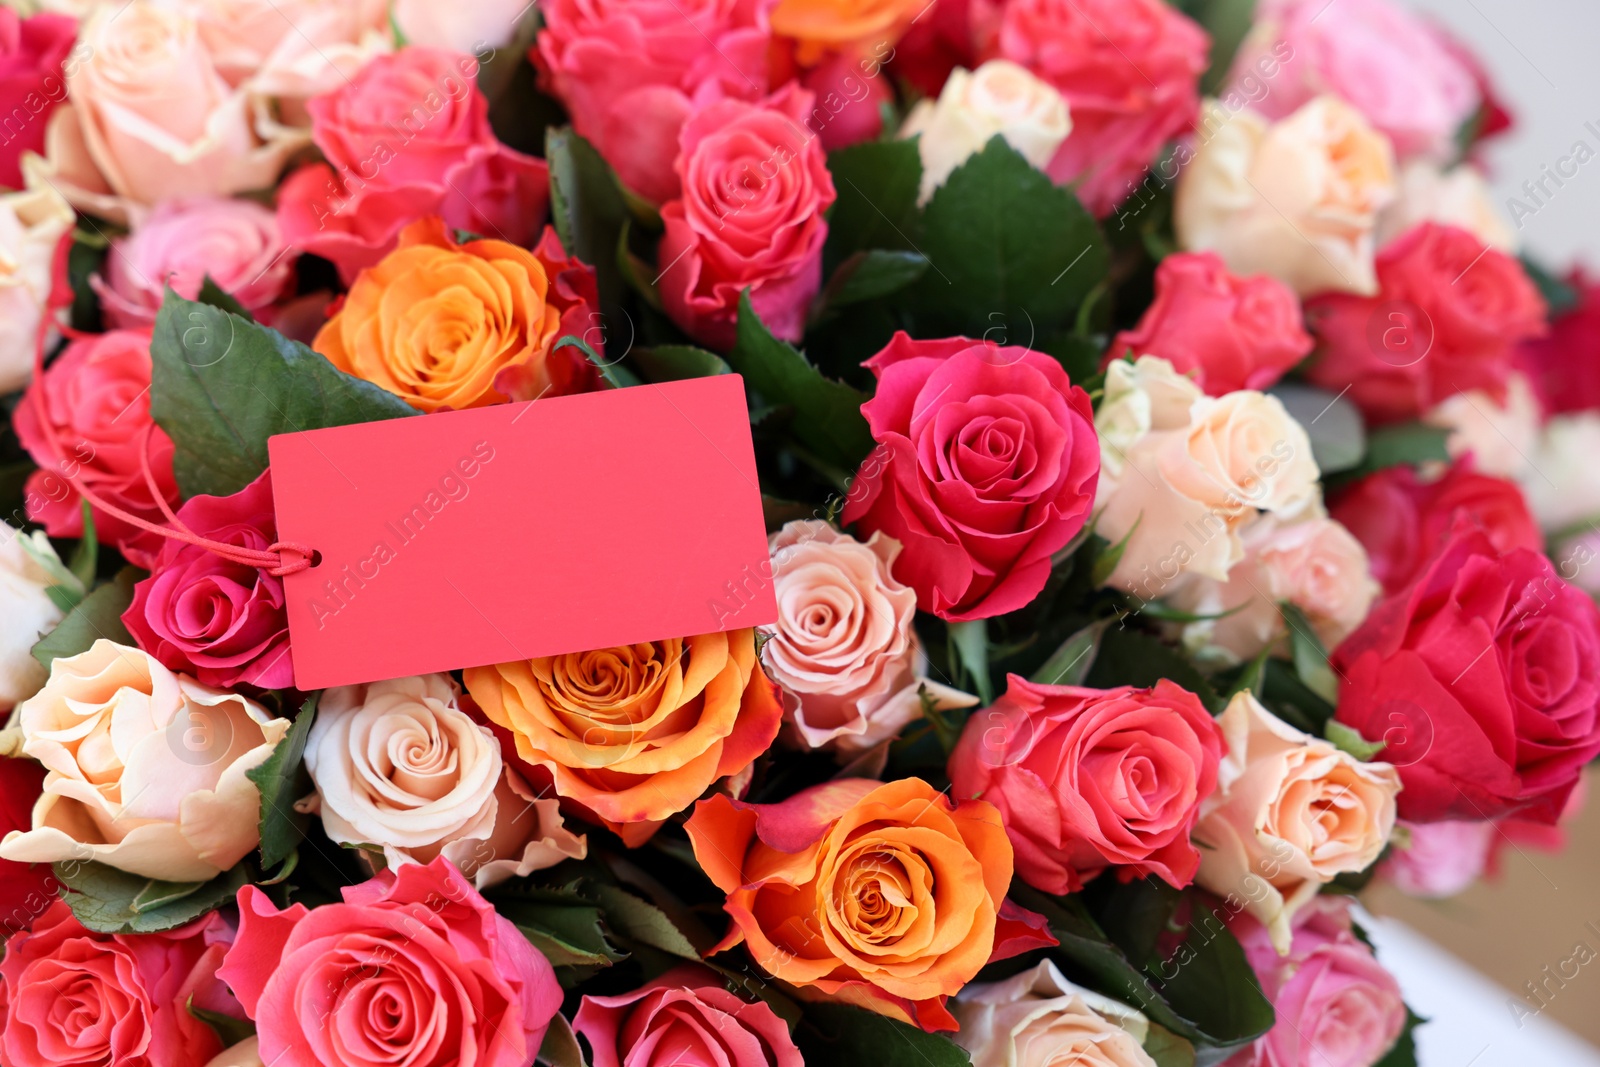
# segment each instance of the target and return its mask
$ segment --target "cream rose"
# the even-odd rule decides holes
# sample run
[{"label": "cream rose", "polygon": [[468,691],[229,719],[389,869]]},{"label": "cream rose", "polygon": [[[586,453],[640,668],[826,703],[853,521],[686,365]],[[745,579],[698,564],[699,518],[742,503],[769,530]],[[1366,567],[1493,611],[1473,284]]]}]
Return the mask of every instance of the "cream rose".
[{"label": "cream rose", "polygon": [[919,201],[925,203],[956,168],[983,148],[997,134],[1035,167],[1043,169],[1072,129],[1067,103],[1058,91],[1020,65],[995,58],[971,72],[958,68],[952,71],[936,101],[924,99],[911,110],[900,131],[901,138],[919,136],[918,148],[923,168]]},{"label": "cream rose", "polygon": [[1379,216],[1378,245],[1384,244],[1417,225],[1429,221],[1458,227],[1472,233],[1486,244],[1514,256],[1519,242],[1508,218],[1497,204],[1483,175],[1472,164],[1462,163],[1446,171],[1426,160],[1416,160],[1406,165],[1400,173],[1397,199]]},{"label": "cream rose", "polygon": [[207,1063],[204,1067],[264,1067],[259,1048],[259,1038],[253,1036],[224,1050]]},{"label": "cream rose", "polygon": [[[167,0],[193,19],[217,72],[232,86],[259,95],[296,103],[340,87],[369,60],[391,49],[385,0]],[[298,108],[290,108],[290,118],[299,119]]]},{"label": "cream rose", "polygon": [[266,760],[291,725],[248,699],[173,673],[141,650],[98,639],[88,652],[54,661],[45,687],[18,707],[24,754],[42,762],[48,773],[28,831],[11,831],[0,844],[0,858],[33,863],[87,858],[140,876],[178,882],[207,881],[236,864],[258,845],[260,794],[245,773]]},{"label": "cream rose", "polygon": [[1459,393],[1445,400],[1426,415],[1424,421],[1450,431],[1447,446],[1452,459],[1471,454],[1474,468],[1480,472],[1523,482],[1538,477],[1530,463],[1540,446],[1541,408],[1531,386],[1524,374],[1514,373],[1509,377],[1504,399],[1498,400],[1481,390]]},{"label": "cream rose", "polygon": [[0,523],[0,617],[6,620],[0,630],[0,711],[8,711],[18,702],[35,694],[46,679],[46,671],[30,653],[33,645],[62,619],[63,612],[45,591],[55,582],[49,564],[60,566],[58,556],[43,532],[24,533],[5,523]]},{"label": "cream rose", "polygon": [[1248,110],[1231,115],[1214,102],[1208,104],[1201,138],[1182,170],[1175,193],[1174,220],[1179,243],[1187,250],[1212,250],[1221,255],[1233,273],[1244,276],[1265,273],[1279,278],[1303,294],[1332,290],[1372,294],[1378,289],[1374,270],[1375,236],[1378,214],[1395,196],[1394,156],[1388,141],[1355,110],[1335,97],[1323,96],[1313,99],[1277,124]]},{"label": "cream rose", "polygon": [[1372,577],[1366,550],[1340,523],[1318,514],[1285,523],[1269,514],[1250,522],[1240,533],[1245,553],[1243,561],[1231,570],[1226,582],[1200,576],[1181,586],[1168,602],[1181,611],[1203,616],[1220,616],[1180,626],[1183,643],[1200,656],[1230,665],[1251,659],[1268,647],[1281,646],[1287,632],[1280,605],[1287,602],[1301,610],[1325,648],[1333,649],[1364,620],[1381,587]]},{"label": "cream rose", "polygon": [[1595,476],[1596,457],[1600,457],[1600,412],[1581,412],[1556,416],[1548,421],[1530,458],[1529,471],[1519,480],[1531,511],[1544,530],[1554,531],[1600,520],[1600,479]]},{"label": "cream rose", "polygon": [[1108,367],[1105,400],[1095,422],[1107,457],[1098,490],[1096,532],[1114,544],[1126,542],[1120,562],[1107,583],[1147,599],[1172,595],[1182,580],[1195,573],[1223,581],[1245,554],[1239,531],[1261,511],[1288,519],[1317,501],[1319,474],[1306,433],[1274,396],[1244,390],[1217,397],[1203,396],[1165,360],[1144,355],[1132,364],[1121,360]]},{"label": "cream rose", "polygon": [[1217,792],[1205,802],[1194,835],[1202,856],[1196,883],[1246,909],[1267,928],[1280,955],[1290,950],[1293,914],[1339,874],[1362,871],[1375,862],[1393,832],[1400,781],[1397,769],[1387,763],[1359,761],[1326,741],[1306,734],[1277,719],[1246,690],[1235,695],[1219,719],[1229,749],[1220,768]]},{"label": "cream rose", "polygon": [[31,378],[38,331],[52,284],[54,254],[61,239],[72,227],[75,217],[71,207],[58,192],[47,186],[36,190],[0,194],[0,394],[13,392],[25,386]]},{"label": "cream rose", "polygon": [[926,660],[912,627],[917,594],[892,576],[890,568],[901,550],[899,541],[876,532],[865,544],[819,520],[791,521],[770,539],[773,576],[779,616],[761,655],[768,674],[785,690],[785,713],[793,737],[809,748],[831,748],[844,755],[857,753],[892,738],[923,713],[923,692],[941,709],[975,706],[976,698],[926,679]]},{"label": "cream rose", "polygon": [[973,1067],[1155,1067],[1155,1061],[1142,1047],[1150,1027],[1146,1017],[1135,1009],[1069,982],[1049,959],[1002,982],[968,984],[948,1006],[961,1026],[952,1039],[970,1054]]},{"label": "cream rose", "polygon": [[336,843],[380,846],[389,867],[428,862],[442,854],[481,888],[586,854],[586,840],[564,828],[555,798],[536,799],[521,778],[503,763],[499,745],[490,730],[474,721],[459,705],[460,692],[447,674],[432,674],[327,690],[322,696],[306,746],[305,763],[318,792],[297,807],[320,813],[326,834]]},{"label": "cream rose", "polygon": [[400,32],[411,45],[475,54],[501,47],[511,42],[521,25],[520,19],[532,14],[527,0],[475,0],[470,5],[453,0],[394,0],[393,18]]}]

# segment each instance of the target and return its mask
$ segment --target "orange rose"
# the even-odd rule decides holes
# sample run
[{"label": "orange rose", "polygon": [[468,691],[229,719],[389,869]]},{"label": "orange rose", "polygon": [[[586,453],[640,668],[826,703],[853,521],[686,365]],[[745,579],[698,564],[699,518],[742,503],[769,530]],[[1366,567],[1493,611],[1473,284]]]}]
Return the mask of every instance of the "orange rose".
[{"label": "orange rose", "polygon": [[796,41],[796,61],[804,66],[817,65],[830,53],[868,53],[877,58],[904,33],[926,4],[926,0],[779,0],[770,17],[772,32]]},{"label": "orange rose", "polygon": [[753,630],[745,629],[474,668],[464,672],[466,688],[491,721],[512,733],[521,760],[548,773],[556,792],[617,832],[630,847],[644,843],[670,815],[689,807],[715,780],[742,772],[775,741],[783,715],[776,688],[757,665]]},{"label": "orange rose", "polygon": [[997,808],[981,799],[956,803],[915,777],[886,784],[866,779],[841,779],[808,789],[776,805],[751,805],[721,795],[699,802],[686,827],[702,869],[727,896],[725,907],[734,924],[715,952],[745,941],[755,961],[771,975],[819,999],[835,999],[893,1016],[931,1031],[958,1029],[944,1003],[988,963],[1055,942],[1043,929],[1043,920],[1004,900],[1013,873],[1013,853]]},{"label": "orange rose", "polygon": [[554,275],[573,261],[551,263],[547,251],[563,254],[549,235],[534,253],[503,241],[479,239],[457,246],[438,217],[427,217],[405,227],[393,252],[358,276],[340,310],[321,328],[312,346],[341,370],[379,385],[424,412],[467,408],[592,389],[593,372],[577,347],[553,350],[562,328],[564,295]]}]

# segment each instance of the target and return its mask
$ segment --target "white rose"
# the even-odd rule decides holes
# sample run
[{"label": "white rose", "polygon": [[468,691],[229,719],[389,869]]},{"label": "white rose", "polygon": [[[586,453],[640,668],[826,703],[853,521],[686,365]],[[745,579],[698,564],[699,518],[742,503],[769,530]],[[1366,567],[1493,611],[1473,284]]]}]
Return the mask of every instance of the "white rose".
[{"label": "white rose", "polygon": [[393,11],[394,21],[407,42],[412,45],[476,54],[486,49],[497,49],[511,42],[518,30],[520,17],[532,14],[527,0],[475,0],[470,5],[454,0],[395,0]]},{"label": "white rose", "polygon": [[1475,468],[1480,472],[1526,483],[1537,476],[1530,464],[1540,445],[1540,405],[1526,377],[1518,372],[1509,377],[1504,402],[1497,401],[1482,390],[1459,393],[1445,400],[1426,415],[1424,421],[1450,431],[1447,447],[1452,459],[1470,454]]},{"label": "white rose", "polygon": [[1374,266],[1376,218],[1395,194],[1394,157],[1388,141],[1355,110],[1334,96],[1321,96],[1312,100],[1275,124],[1248,110],[1230,115],[1213,101],[1207,105],[1197,147],[1179,149],[1184,164],[1175,194],[1174,221],[1179,242],[1186,250],[1216,250],[1235,275],[1269,274],[1284,281],[1303,295],[1330,290],[1372,294],[1378,291]]},{"label": "white rose", "polygon": [[1072,130],[1066,101],[1056,89],[1013,62],[997,59],[986,62],[972,72],[958,68],[952,71],[936,101],[921,100],[907,117],[900,132],[902,139],[920,135],[918,146],[923,168],[920,201],[925,203],[954,170],[998,135],[1034,166],[1043,169]]},{"label": "white rose", "polygon": [[952,1039],[971,1054],[972,1067],[1155,1067],[1155,1062],[1143,1048],[1150,1024],[1140,1011],[1069,982],[1051,961],[1045,959],[1034,967],[1000,982],[968,984],[948,1006],[961,1026]]},{"label": "white rose", "polygon": [[37,693],[47,677],[45,669],[31,654],[32,646],[60,622],[64,614],[45,591],[56,582],[46,564],[42,564],[35,554],[59,565],[59,560],[47,537],[41,532],[26,534],[0,522],[0,617],[6,621],[0,628],[0,711],[9,711],[15,704]]},{"label": "white rose", "polygon": [[1401,170],[1398,199],[1381,214],[1378,233],[1378,245],[1383,245],[1421,223],[1430,221],[1465,229],[1490,246],[1512,255],[1516,254],[1518,241],[1509,220],[1495,200],[1482,174],[1472,164],[1462,163],[1446,171],[1426,160],[1416,160]]},{"label": "white rose", "polygon": [[1520,481],[1531,512],[1545,530],[1554,531],[1600,520],[1600,469],[1595,465],[1600,453],[1600,413],[1582,412],[1552,417],[1546,425],[1536,449],[1531,456],[1530,468]]},{"label": "white rose", "polygon": [[13,392],[25,386],[31,378],[40,323],[52,285],[54,254],[61,239],[76,221],[71,207],[60,194],[47,186],[36,190],[0,194],[0,394]]},{"label": "white rose", "polygon": [[332,689],[323,694],[306,745],[305,762],[318,793],[299,808],[320,813],[328,837],[337,843],[379,845],[389,866],[429,862],[441,853],[481,887],[586,854],[586,841],[563,827],[555,799],[539,800],[504,762],[494,735],[459,708],[459,690],[447,674],[435,674]]}]

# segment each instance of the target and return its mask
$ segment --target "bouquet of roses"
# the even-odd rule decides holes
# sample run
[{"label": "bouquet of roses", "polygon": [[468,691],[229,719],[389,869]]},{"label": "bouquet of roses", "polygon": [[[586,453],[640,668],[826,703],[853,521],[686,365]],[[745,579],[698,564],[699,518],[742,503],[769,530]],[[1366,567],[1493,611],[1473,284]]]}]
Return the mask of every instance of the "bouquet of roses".
[{"label": "bouquet of roses", "polygon": [[[1415,1064],[1412,1015],[1358,927],[1352,898],[1376,875],[1424,896],[1455,893],[1492,866],[1495,841],[1549,839],[1600,745],[1600,585],[1586,567],[1600,546],[1600,289],[1518,258],[1515,227],[1488,198],[1475,146],[1511,123],[1472,55],[1391,0],[697,0],[41,0],[0,8],[0,499],[9,516],[0,545],[0,1063],[10,1067],[818,1067],[1149,1067]],[[777,605],[766,625],[692,634],[308,691],[299,688],[284,583],[314,562],[279,535],[269,437],[731,374],[741,375],[771,559],[741,579]],[[643,522],[708,530],[717,520],[686,499]],[[675,461],[641,443],[638,474]],[[459,460],[468,480],[494,452]]]}]

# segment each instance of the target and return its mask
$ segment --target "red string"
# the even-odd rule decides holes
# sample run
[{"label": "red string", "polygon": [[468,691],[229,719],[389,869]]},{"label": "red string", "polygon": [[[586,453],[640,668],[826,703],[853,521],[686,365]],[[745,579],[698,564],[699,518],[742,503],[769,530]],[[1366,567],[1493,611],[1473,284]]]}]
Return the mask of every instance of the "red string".
[{"label": "red string", "polygon": [[[198,546],[230,561],[258,568],[280,577],[309,568],[313,550],[299,543],[277,542],[262,551],[205,538],[189,530],[173,512],[157,484],[150,462],[150,437],[155,425],[148,426],[139,443],[142,474],[155,502],[171,526],[160,526],[113,504],[92,491],[77,475],[68,475],[69,464],[47,408],[43,386],[45,353],[51,328],[56,325],[57,314],[72,302],[71,286],[63,283],[67,276],[67,261],[73,241],[70,230],[58,245],[53,266],[53,284],[37,331],[34,370],[35,387],[29,390],[27,402],[33,402],[38,423],[62,476],[91,506],[144,531]],[[70,337],[87,336],[67,328],[63,332]]]}]

